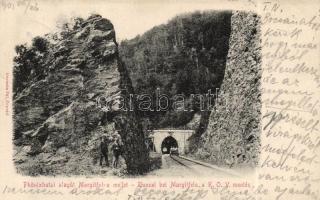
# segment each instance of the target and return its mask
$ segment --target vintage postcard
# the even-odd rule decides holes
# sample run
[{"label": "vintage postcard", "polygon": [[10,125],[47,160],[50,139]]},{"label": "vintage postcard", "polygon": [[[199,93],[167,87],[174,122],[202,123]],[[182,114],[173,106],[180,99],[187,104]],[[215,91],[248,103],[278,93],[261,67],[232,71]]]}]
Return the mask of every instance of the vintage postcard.
[{"label": "vintage postcard", "polygon": [[0,57],[1,61],[0,74],[0,115],[1,125],[0,148],[0,199],[35,199],[178,200],[271,200],[320,200],[320,0],[258,0],[126,0],[52,0],[0,0]]}]

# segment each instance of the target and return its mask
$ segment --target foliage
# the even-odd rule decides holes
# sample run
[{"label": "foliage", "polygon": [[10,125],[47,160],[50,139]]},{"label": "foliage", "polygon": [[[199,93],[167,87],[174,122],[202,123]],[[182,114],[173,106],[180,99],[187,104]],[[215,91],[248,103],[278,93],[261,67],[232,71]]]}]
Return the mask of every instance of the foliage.
[{"label": "foliage", "polygon": [[25,44],[15,46],[15,50],[17,55],[14,58],[14,67],[13,71],[14,77],[14,84],[13,88],[15,93],[22,91],[25,87],[29,85],[32,80],[36,80],[40,79],[44,76],[46,71],[43,65],[44,57],[48,54],[49,44],[48,39],[41,37],[35,37],[32,41],[32,45],[29,47]]},{"label": "foliage", "polygon": [[[130,73],[135,90],[137,94],[146,94],[153,95],[157,87],[171,98],[176,94],[183,94],[187,99],[192,94],[205,94],[210,89],[214,90],[219,87],[223,78],[227,52],[228,52],[228,41],[230,33],[230,20],[231,12],[195,12],[195,13],[178,16],[168,22],[168,24],[155,27],[148,31],[146,33],[131,40],[126,40],[120,43],[120,54]],[[150,119],[150,121],[155,122],[154,127],[158,127],[179,126],[184,124],[191,120],[194,113],[187,112],[176,114],[172,109],[167,112],[161,112],[143,111],[142,116]],[[199,106],[193,105],[195,111],[199,111]],[[155,101],[152,108],[155,110]]]},{"label": "foliage", "polygon": [[47,63],[49,59],[48,58],[53,55],[52,48],[53,44],[63,40],[67,40],[67,37],[71,36],[74,31],[80,28],[84,20],[78,17],[71,20],[72,21],[65,22],[60,26],[60,31],[56,33],[48,34],[43,37],[38,36],[32,39],[30,46],[26,44],[20,44],[15,47],[16,56],[14,58],[14,64],[13,73],[14,77],[13,90],[15,95],[34,82],[42,79],[46,76],[48,72],[50,67]]}]

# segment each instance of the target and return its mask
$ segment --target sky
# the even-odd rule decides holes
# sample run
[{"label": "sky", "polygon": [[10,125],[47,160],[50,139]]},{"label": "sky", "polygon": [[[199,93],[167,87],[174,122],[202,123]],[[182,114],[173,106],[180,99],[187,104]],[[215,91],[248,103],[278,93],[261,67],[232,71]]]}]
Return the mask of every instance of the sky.
[{"label": "sky", "polygon": [[[24,7],[18,8],[16,10],[14,18],[17,34],[16,32],[15,42],[29,42],[34,36],[41,35],[50,32],[55,29],[57,22],[62,20],[71,18],[73,16],[80,16],[84,18],[88,17],[92,13],[97,13],[111,20],[115,28],[117,40],[130,39],[152,28],[153,26],[165,23],[170,19],[179,14],[187,12],[192,12],[198,10],[207,10],[219,8],[218,4],[212,3],[215,1],[200,1],[196,3],[192,3],[192,1],[167,1],[170,3],[161,3],[158,1],[116,1],[70,1],[63,0],[65,1],[37,1],[38,12],[30,11],[25,12]],[[20,8],[22,12],[17,12]],[[31,0],[31,2],[36,2],[35,0]]]},{"label": "sky", "polygon": [[[199,0],[195,1],[187,0],[126,0],[128,1],[120,0],[54,0],[26,0],[23,2],[30,2],[30,5],[38,8],[38,11],[27,10],[25,5],[17,5],[17,1],[5,0],[1,0],[0,11],[0,23],[2,26],[0,29],[0,56],[1,62],[4,67],[0,67],[5,71],[11,74],[12,65],[12,61],[15,54],[14,47],[19,44],[30,43],[35,36],[41,36],[48,33],[57,31],[57,22],[66,20],[76,16],[86,18],[93,13],[97,13],[110,20],[114,26],[116,34],[116,38],[118,42],[125,39],[131,39],[140,34],[142,34],[153,27],[167,22],[174,16],[188,12],[193,12],[199,10],[222,10],[226,8],[248,9],[249,3],[247,7],[242,4],[240,6],[232,0],[222,4],[218,2],[223,0]],[[3,8],[3,2],[15,2],[11,8]]]}]

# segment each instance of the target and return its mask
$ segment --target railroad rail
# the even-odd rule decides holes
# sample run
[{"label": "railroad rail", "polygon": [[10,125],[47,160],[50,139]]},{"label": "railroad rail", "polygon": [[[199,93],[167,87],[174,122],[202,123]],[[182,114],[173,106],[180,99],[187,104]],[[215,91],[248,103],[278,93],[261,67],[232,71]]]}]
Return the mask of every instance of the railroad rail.
[{"label": "railroad rail", "polygon": [[194,173],[197,173],[197,171],[188,165],[182,162],[181,160],[177,159],[177,157],[180,158],[179,156],[170,155],[170,158],[180,165],[183,166]]},{"label": "railroad rail", "polygon": [[[187,158],[187,157],[176,155],[170,155],[170,158],[180,165],[181,165],[187,168],[192,171],[197,173],[197,171],[190,166],[194,166],[199,165],[206,168],[210,170],[214,170],[222,172],[229,175],[237,177],[241,177],[242,176],[230,170],[224,169],[217,167],[214,166],[206,163],[204,163],[200,161],[196,161],[192,159]],[[191,163],[193,164],[190,164]]]}]

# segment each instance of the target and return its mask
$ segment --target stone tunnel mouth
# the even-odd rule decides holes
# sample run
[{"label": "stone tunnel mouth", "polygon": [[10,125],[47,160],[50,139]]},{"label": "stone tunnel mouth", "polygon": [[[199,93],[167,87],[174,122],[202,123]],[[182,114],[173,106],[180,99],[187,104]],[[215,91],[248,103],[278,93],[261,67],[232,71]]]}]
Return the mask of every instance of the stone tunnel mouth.
[{"label": "stone tunnel mouth", "polygon": [[177,140],[173,137],[171,136],[167,136],[169,137],[164,138],[161,144],[161,150],[162,154],[170,154],[170,149],[173,148],[178,148],[178,144]]}]

